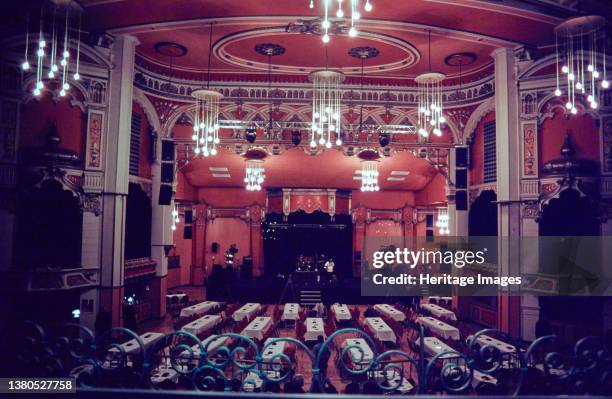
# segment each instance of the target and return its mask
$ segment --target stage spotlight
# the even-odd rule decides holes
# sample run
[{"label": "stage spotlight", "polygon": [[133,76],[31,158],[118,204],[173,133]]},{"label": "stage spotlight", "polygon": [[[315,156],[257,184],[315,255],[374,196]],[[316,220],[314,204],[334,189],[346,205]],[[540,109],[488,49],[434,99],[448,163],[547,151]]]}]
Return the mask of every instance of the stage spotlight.
[{"label": "stage spotlight", "polygon": [[296,130],[292,132],[292,136],[291,139],[292,143],[296,146],[300,144],[301,142],[301,132],[297,130]]},{"label": "stage spotlight", "polygon": [[388,133],[380,133],[379,136],[379,143],[381,147],[383,147],[387,146],[390,142],[390,137]]},{"label": "stage spotlight", "polygon": [[248,128],[247,127],[245,136],[247,141],[250,143],[254,143],[257,137],[256,130],[255,128]]}]

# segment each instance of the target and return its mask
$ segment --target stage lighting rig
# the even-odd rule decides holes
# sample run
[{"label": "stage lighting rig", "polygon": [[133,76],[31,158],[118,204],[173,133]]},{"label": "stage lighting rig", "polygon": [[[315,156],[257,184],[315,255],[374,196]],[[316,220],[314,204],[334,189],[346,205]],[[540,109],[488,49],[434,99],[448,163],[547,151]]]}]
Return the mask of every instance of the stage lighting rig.
[{"label": "stage lighting rig", "polygon": [[256,129],[252,127],[250,127],[246,129],[246,133],[245,136],[247,141],[252,144],[253,143],[255,142],[257,136]]}]

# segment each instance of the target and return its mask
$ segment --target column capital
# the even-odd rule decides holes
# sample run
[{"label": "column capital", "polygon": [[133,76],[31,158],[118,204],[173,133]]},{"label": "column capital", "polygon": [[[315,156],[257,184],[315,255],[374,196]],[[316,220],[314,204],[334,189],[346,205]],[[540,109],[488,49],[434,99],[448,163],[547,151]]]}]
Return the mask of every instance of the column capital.
[{"label": "column capital", "polygon": [[495,49],[489,54],[496,60],[503,55],[510,55],[514,58],[514,50],[510,48],[503,47],[500,47]]},{"label": "column capital", "polygon": [[139,46],[140,42],[137,37],[129,34],[121,34],[114,37],[114,43],[117,42],[123,42],[127,44],[133,45],[134,47]]}]

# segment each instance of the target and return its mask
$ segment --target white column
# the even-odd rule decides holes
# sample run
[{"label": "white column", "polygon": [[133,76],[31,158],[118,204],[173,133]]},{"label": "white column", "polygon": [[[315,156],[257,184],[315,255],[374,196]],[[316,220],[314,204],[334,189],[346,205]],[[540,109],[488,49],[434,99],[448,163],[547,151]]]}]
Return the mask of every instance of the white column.
[{"label": "white column", "polygon": [[[534,217],[527,217],[523,216],[521,223],[521,237],[534,237],[534,240],[523,240],[521,248],[521,272],[530,274],[539,272],[539,244],[538,240],[539,232],[539,225]],[[528,341],[533,341],[536,337],[535,331],[539,316],[539,310],[540,310],[538,297],[534,295],[522,295],[520,305],[520,321],[521,325],[520,334],[521,339]]]},{"label": "white column", "polygon": [[[518,159],[519,149],[518,96],[515,55],[511,49],[500,48],[493,51],[491,55],[494,59],[495,77],[496,146],[496,159],[498,214],[498,261],[499,273],[504,276],[518,276],[520,249],[517,245],[509,245],[508,237],[518,237],[520,233],[520,187],[520,172]],[[500,289],[500,296],[498,311],[498,326],[502,331],[510,332],[510,326],[517,322],[516,315],[510,314],[509,298],[507,289]]]},{"label": "white column", "polygon": [[111,58],[114,65],[110,73],[109,92],[109,106],[106,141],[102,223],[101,284],[105,305],[112,314],[114,324],[120,323],[121,318],[120,314],[122,294],[124,279],[124,254],[125,218],[129,179],[129,155],[131,124],[135,48],[138,44],[137,39],[127,35],[117,36],[113,44],[111,52]]}]

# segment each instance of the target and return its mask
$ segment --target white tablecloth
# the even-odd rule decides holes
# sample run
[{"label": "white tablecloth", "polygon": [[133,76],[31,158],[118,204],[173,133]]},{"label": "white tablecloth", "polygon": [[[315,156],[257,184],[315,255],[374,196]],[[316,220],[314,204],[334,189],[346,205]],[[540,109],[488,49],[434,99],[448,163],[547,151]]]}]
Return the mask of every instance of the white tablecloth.
[{"label": "white tablecloth", "polygon": [[246,337],[251,338],[263,339],[264,334],[271,325],[272,319],[271,317],[257,317],[252,320],[242,332],[241,335]]},{"label": "white tablecloth", "polygon": [[185,293],[168,293],[167,295],[166,293],[166,298],[170,300],[170,299],[175,298],[179,301],[187,296],[186,295]]},{"label": "white tablecloth", "polygon": [[349,355],[355,369],[359,369],[363,366],[367,367],[372,360],[374,355],[372,350],[366,340],[362,338],[350,338],[345,340],[342,347],[352,346],[347,352]]},{"label": "white tablecloth", "polygon": [[350,313],[350,311],[347,305],[345,304],[335,304],[331,306],[334,313],[337,321],[346,320],[350,320],[352,317]]},{"label": "white tablecloth", "polygon": [[[377,382],[381,385],[384,381],[388,381],[390,386],[396,386],[400,382],[401,374],[390,368],[387,372],[387,377],[389,377],[384,379],[383,370],[376,371],[375,376]],[[401,394],[405,394],[413,391],[414,387],[408,380],[409,376],[406,370],[403,374],[403,378],[401,384],[394,391]]]},{"label": "white tablecloth", "polygon": [[435,334],[444,338],[450,338],[456,340],[460,340],[460,334],[459,329],[448,324],[438,320],[432,317],[418,317],[416,322],[422,325],[427,328]]},{"label": "white tablecloth", "polygon": [[[202,341],[202,347],[207,350],[207,355],[209,356],[215,354],[221,346],[225,345],[230,338],[226,336],[220,337],[217,335],[211,335]],[[196,344],[197,345],[192,346],[193,356],[194,360],[198,359],[201,354],[200,349],[200,345]],[[190,353],[186,350],[179,355],[183,358],[188,358]]]},{"label": "white tablecloth", "polygon": [[[452,351],[457,353],[453,354],[448,354],[441,356],[441,359],[457,358],[459,355],[455,349],[446,344],[435,337],[424,337],[424,352],[433,357],[442,353]],[[419,342],[420,345],[420,339]]]},{"label": "white tablecloth", "polygon": [[[263,347],[262,358],[264,362],[263,367],[265,369],[273,369],[273,364],[268,362],[272,362],[273,357],[284,352],[287,342],[288,341],[277,341],[273,343],[270,343],[270,341],[276,338],[268,338],[265,342]],[[274,359],[274,363],[280,363],[280,358]]]},{"label": "white tablecloth", "polygon": [[188,317],[194,315],[199,315],[205,313],[211,309],[219,306],[219,302],[209,301],[204,302],[200,303],[190,306],[183,308],[180,313],[180,317]]},{"label": "white tablecloth", "polygon": [[381,341],[387,341],[396,342],[396,337],[394,332],[382,318],[378,317],[371,317],[365,319],[366,324],[371,328],[377,338]]},{"label": "white tablecloth", "polygon": [[[154,332],[149,332],[139,336],[143,342],[145,350],[147,351],[163,338],[166,334]],[[134,354],[139,352],[141,348],[136,339],[132,339],[120,345],[124,350],[126,354]],[[114,348],[111,348],[110,351],[118,351]]]},{"label": "white tablecloth", "polygon": [[[514,346],[494,338],[483,334],[478,336],[476,342],[482,346],[491,346],[495,347],[500,350],[501,353],[515,353],[516,349]],[[467,340],[468,344],[471,340],[472,336],[469,336]]]},{"label": "white tablecloth", "polygon": [[437,317],[444,319],[456,321],[457,319],[455,314],[451,310],[447,309],[435,304],[431,303],[421,303],[421,309],[425,310]]},{"label": "white tablecloth", "polygon": [[240,308],[234,312],[233,316],[232,316],[235,321],[240,321],[245,318],[249,318],[249,319],[257,312],[261,309],[261,305],[258,303],[247,303]]},{"label": "white tablecloth", "polygon": [[288,303],[284,305],[282,320],[297,320],[299,315],[300,306],[296,303]]},{"label": "white tablecloth", "polygon": [[206,315],[183,326],[182,329],[184,331],[192,334],[197,335],[207,330],[212,329],[216,325],[221,322],[221,316],[217,315]]},{"label": "white tablecloth", "polygon": [[392,306],[387,304],[376,304],[374,307],[375,310],[385,315],[386,316],[391,318],[399,322],[404,321],[406,317],[405,314],[398,310]]},{"label": "white tablecloth", "polygon": [[169,380],[177,384],[179,378],[179,374],[174,368],[170,367],[165,367],[158,369],[155,373],[151,375],[151,384],[158,384],[164,381]]},{"label": "white tablecloth", "polygon": [[307,318],[305,322],[306,328],[305,336],[305,340],[310,341],[314,341],[318,339],[318,336],[323,336],[325,339],[324,324],[322,318]]}]

